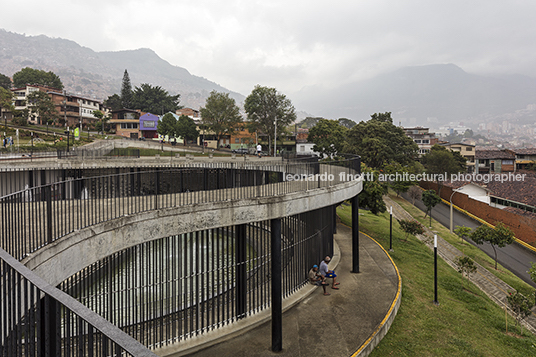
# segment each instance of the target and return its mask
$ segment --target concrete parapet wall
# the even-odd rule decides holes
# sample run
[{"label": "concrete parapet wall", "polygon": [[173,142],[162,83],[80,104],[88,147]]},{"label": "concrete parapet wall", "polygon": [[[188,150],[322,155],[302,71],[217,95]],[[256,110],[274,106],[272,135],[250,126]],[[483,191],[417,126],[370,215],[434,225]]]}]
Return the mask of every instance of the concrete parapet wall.
[{"label": "concrete parapet wall", "polygon": [[175,235],[208,229],[254,222],[289,216],[336,204],[355,196],[362,190],[362,180],[342,183],[332,186],[269,197],[196,204],[147,212],[123,217],[95,225],[70,234],[44,247],[25,259],[23,263],[52,285],[56,285],[91,264],[111,254],[145,242]]}]

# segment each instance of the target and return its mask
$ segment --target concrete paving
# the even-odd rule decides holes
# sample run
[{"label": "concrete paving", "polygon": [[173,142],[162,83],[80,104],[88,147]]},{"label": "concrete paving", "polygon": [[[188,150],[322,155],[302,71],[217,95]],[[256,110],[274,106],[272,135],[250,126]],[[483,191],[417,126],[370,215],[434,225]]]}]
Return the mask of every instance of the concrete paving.
[{"label": "concrete paving", "polygon": [[[351,238],[351,229],[340,224],[335,239],[339,247],[340,256],[335,256],[329,267],[337,272],[340,290],[327,289],[332,294],[324,297],[322,287],[312,287],[312,293],[283,314],[283,350],[278,353],[271,352],[271,322],[267,321],[260,326],[231,339],[187,355],[191,356],[216,357],[232,356],[234,357],[267,356],[339,356],[366,355],[377,343],[386,332],[397,311],[400,300],[400,284],[398,272],[385,251],[369,237],[360,234],[360,273],[352,273]],[[339,264],[334,268],[331,264],[340,257]]]}]

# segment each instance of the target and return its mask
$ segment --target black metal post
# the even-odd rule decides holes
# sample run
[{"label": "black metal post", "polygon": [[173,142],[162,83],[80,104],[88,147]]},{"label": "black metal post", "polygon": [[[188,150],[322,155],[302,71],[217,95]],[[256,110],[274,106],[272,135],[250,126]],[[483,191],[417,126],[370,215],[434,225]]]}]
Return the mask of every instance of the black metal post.
[{"label": "black metal post", "polygon": [[333,228],[333,234],[336,234],[337,232],[337,213],[336,208],[337,210],[337,204],[333,205],[333,224],[332,222]]},{"label": "black metal post", "polygon": [[390,208],[390,246],[389,250],[391,251],[393,250],[392,247],[392,220],[393,216],[392,211],[392,205]]},{"label": "black metal post", "polygon": [[434,304],[438,305],[438,296],[437,277],[437,235],[434,235]]},{"label": "black metal post", "polygon": [[359,215],[358,211],[359,207],[359,199],[358,194],[352,198],[351,204],[352,208],[352,273],[360,273],[359,266]]},{"label": "black metal post", "polygon": [[272,295],[271,299],[272,305],[272,352],[278,352],[282,350],[282,293],[281,252],[281,219],[271,219],[271,262],[272,280],[271,284],[272,286]]},{"label": "black metal post", "polygon": [[246,317],[247,305],[247,277],[246,262],[247,258],[246,253],[246,225],[244,224],[236,226],[236,242],[235,246],[236,264],[236,273],[237,281],[236,285],[237,289],[236,308],[236,314],[238,319]]}]

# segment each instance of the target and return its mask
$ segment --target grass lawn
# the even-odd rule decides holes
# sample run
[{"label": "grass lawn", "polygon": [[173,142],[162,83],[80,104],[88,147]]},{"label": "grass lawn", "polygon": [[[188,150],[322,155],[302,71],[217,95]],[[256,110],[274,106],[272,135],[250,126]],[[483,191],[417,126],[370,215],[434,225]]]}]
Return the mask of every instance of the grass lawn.
[{"label": "grass lawn", "polygon": [[[465,254],[470,257],[476,262],[484,267],[493,274],[526,296],[532,296],[534,289],[498,263],[498,269],[495,271],[495,266],[494,259],[490,258],[487,254],[454,234],[450,234],[450,230],[442,225],[438,222],[432,219],[432,230],[437,231],[440,236]],[[429,218],[424,219],[424,214],[421,210],[402,198],[396,197],[396,195],[389,196],[399,204],[415,218],[424,225],[429,226]],[[432,211],[432,218],[433,216],[433,209]]]},{"label": "grass lawn", "polygon": [[[505,312],[474,285],[461,278],[461,274],[446,264],[442,259],[438,259],[438,306],[433,304],[434,293],[433,288],[433,252],[413,236],[403,243],[404,235],[397,222],[393,221],[393,250],[390,254],[402,275],[402,304],[390,330],[376,349],[372,352],[371,356],[518,356],[536,356],[536,337],[524,330],[522,336],[512,317],[508,317],[508,333],[506,333]],[[389,247],[389,216],[387,212],[376,216],[367,211],[360,210],[360,231],[371,236],[387,250]],[[351,225],[351,206],[343,206],[337,210],[344,224]]]}]

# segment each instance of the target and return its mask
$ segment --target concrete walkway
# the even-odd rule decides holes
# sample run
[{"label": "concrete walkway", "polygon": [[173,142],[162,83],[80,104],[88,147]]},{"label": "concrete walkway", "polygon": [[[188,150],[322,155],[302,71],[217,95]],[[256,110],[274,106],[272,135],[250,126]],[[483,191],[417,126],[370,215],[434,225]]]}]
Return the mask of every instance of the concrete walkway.
[{"label": "concrete walkway", "polygon": [[[507,300],[507,295],[509,290],[513,291],[514,289],[503,281],[475,262],[478,271],[470,276],[470,281],[483,291],[490,298],[503,308],[508,305]],[[455,260],[456,258],[464,254],[438,235],[438,255],[442,258],[455,269],[458,269]],[[393,206],[393,216],[397,219],[412,219],[414,218],[397,203],[387,196],[383,196],[387,207]],[[425,235],[420,235],[416,237],[424,242],[430,249],[433,249],[433,239],[429,239],[433,236],[433,232],[427,227],[425,227]],[[533,314],[525,319],[523,323],[525,327],[536,335],[536,316]]]},{"label": "concrete walkway", "polygon": [[[266,322],[255,328],[223,342],[196,352],[186,352],[189,356],[216,357],[232,356],[237,357],[264,356],[361,356],[368,355],[386,333],[398,310],[400,302],[400,290],[401,286],[397,270],[385,251],[372,239],[362,234],[360,236],[360,274],[351,273],[352,262],[351,251],[351,229],[340,224],[335,239],[339,249],[330,265],[333,270],[333,262],[341,258],[335,270],[340,281],[339,290],[328,289],[330,296],[324,296],[322,288],[309,286],[297,294],[310,294],[283,314],[283,351],[277,353],[271,352],[271,322],[268,314]],[[164,354],[177,356],[186,354],[171,354],[169,350]]]}]

